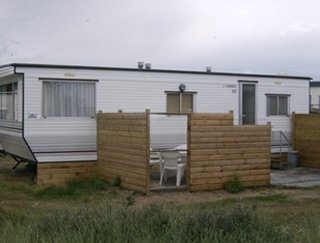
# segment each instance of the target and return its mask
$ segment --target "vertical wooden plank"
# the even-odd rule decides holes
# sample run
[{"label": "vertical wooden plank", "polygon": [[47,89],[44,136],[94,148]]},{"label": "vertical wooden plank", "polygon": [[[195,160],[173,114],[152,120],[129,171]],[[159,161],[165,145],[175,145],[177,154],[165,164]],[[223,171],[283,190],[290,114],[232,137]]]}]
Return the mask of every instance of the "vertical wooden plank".
[{"label": "vertical wooden plank", "polygon": [[190,179],[191,163],[190,154],[192,153],[191,148],[191,121],[193,114],[193,113],[187,115],[187,175],[186,179],[188,181],[186,182],[188,190],[190,190]]},{"label": "vertical wooden plank", "polygon": [[293,135],[295,144],[294,149],[299,152],[299,165],[314,168],[320,168],[320,155],[319,151],[320,145],[320,114],[295,114],[294,119],[294,133]]},{"label": "vertical wooden plank", "polygon": [[291,120],[292,126],[291,124],[292,128],[291,128],[292,130],[292,144],[293,150],[296,150],[296,116],[295,112],[292,112],[292,122]]},{"label": "vertical wooden plank", "polygon": [[148,194],[149,194],[150,190],[150,178],[151,174],[150,169],[150,111],[148,110],[146,110],[146,125],[147,123],[146,130],[146,152],[147,156],[146,157],[146,173],[147,177],[146,180],[146,184],[145,193]]}]

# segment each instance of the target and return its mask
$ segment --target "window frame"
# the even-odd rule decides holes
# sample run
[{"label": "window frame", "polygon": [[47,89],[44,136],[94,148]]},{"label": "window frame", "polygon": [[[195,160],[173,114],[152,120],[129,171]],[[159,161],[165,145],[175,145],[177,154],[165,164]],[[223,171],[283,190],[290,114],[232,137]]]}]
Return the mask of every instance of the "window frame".
[{"label": "window frame", "polygon": [[[165,91],[166,97],[166,112],[170,114],[184,114],[191,113],[195,112],[196,104],[196,99],[195,99],[197,92],[189,91],[185,92],[173,91]],[[176,112],[168,112],[168,95],[179,95],[179,112],[175,113]],[[190,112],[182,112],[183,106],[183,95],[191,95],[192,97],[192,111]]]},{"label": "window frame", "polygon": [[[291,95],[289,94],[271,94],[267,93],[266,96],[266,114],[268,117],[271,116],[276,116],[289,117],[290,115],[290,99]],[[270,109],[268,105],[268,98],[271,97],[276,97],[276,114],[270,114]],[[286,103],[287,101],[286,108],[286,114],[280,114],[280,98],[286,98]]]},{"label": "window frame", "polygon": [[[62,118],[66,119],[75,118],[90,118],[94,119],[96,115],[96,82],[98,82],[98,80],[79,79],[75,79],[51,78],[39,78],[39,81],[41,81],[42,87],[42,94],[41,92],[42,98],[41,96],[42,103],[41,116],[44,118],[49,118],[58,119]],[[85,83],[90,84],[94,84],[94,90],[93,99],[94,99],[93,103],[94,109],[93,107],[94,113],[92,116],[49,116],[45,115],[44,108],[45,110],[44,103],[45,103],[44,100],[45,99],[44,92],[44,84],[45,82],[58,83],[80,83],[84,84]]]},{"label": "window frame", "polygon": [[[17,122],[19,118],[19,94],[18,81],[14,81],[16,82],[5,83],[7,84],[0,85],[0,87],[11,86],[11,91],[10,91],[12,95],[12,119],[4,119],[2,118],[2,114],[0,114],[0,120],[5,121],[13,122]],[[0,111],[2,111],[2,99],[0,99]],[[0,93],[2,92],[1,90]]]}]

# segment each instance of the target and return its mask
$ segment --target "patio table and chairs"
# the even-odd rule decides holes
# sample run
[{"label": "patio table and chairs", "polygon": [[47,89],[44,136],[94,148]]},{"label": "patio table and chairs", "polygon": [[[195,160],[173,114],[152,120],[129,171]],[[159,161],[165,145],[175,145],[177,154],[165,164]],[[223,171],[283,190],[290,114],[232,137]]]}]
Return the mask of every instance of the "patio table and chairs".
[{"label": "patio table and chairs", "polygon": [[186,165],[186,158],[187,152],[186,145],[182,144],[172,149],[164,149],[160,151],[157,151],[151,150],[150,155],[150,165],[159,164],[160,176],[160,180],[159,184],[162,185],[164,180],[165,181],[166,181],[168,173],[173,170],[176,174],[176,186],[180,186],[182,178],[183,178]]}]

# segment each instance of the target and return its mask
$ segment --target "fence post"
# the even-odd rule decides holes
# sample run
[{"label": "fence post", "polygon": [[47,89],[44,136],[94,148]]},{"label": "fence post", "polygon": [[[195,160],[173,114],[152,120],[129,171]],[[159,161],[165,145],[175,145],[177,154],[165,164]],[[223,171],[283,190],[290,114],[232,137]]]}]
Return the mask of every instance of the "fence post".
[{"label": "fence post", "polygon": [[292,135],[291,133],[292,139],[292,146],[293,150],[296,150],[296,116],[295,112],[292,112],[292,116],[291,116],[292,118],[291,125]]},{"label": "fence post", "polygon": [[150,146],[151,148],[150,139],[150,109],[146,109],[145,111],[146,115],[146,151],[146,176],[147,174],[146,183],[146,194],[148,195],[150,191],[150,179],[151,175],[150,162]]}]

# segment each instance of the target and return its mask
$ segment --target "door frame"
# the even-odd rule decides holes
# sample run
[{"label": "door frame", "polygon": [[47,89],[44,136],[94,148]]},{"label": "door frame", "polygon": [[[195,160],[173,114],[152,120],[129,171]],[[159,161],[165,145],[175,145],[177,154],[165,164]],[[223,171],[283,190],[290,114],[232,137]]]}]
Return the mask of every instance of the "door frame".
[{"label": "door frame", "polygon": [[254,118],[254,124],[251,125],[257,124],[257,88],[258,81],[239,80],[238,80],[239,88],[239,104],[238,121],[239,125],[243,125],[243,89],[243,84],[248,84],[255,85],[255,102],[254,107],[255,105]]}]

